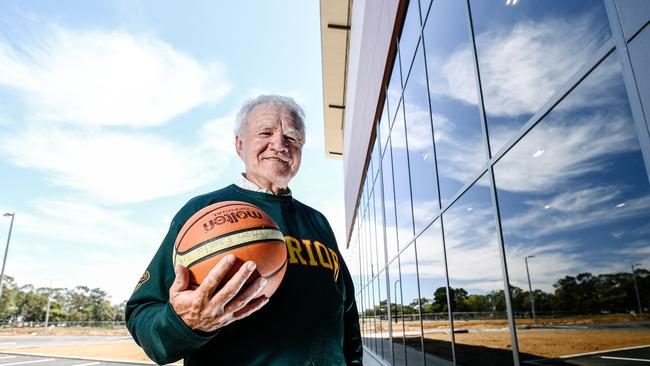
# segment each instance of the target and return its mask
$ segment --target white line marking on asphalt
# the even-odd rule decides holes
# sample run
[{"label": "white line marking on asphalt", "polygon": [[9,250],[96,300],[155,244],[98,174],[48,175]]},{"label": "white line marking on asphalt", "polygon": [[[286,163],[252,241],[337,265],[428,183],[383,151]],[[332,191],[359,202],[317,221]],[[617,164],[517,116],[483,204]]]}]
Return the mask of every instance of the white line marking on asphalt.
[{"label": "white line marking on asphalt", "polygon": [[35,363],[53,361],[54,359],[52,358],[48,358],[50,359],[43,359],[27,361],[17,362],[14,363],[0,364],[0,366],[8,366],[15,365],[26,364]]},{"label": "white line marking on asphalt", "polygon": [[97,365],[101,363],[99,362],[93,362],[89,363],[82,364],[72,365],[74,366],[88,366]]},{"label": "white line marking on asphalt", "polygon": [[0,360],[5,359],[15,358],[18,356],[2,356],[1,358],[0,356]]},{"label": "white line marking on asphalt", "polygon": [[600,357],[604,359],[621,360],[629,361],[646,362],[650,362],[650,359],[644,359],[630,358],[620,357],[606,356],[602,356]]}]

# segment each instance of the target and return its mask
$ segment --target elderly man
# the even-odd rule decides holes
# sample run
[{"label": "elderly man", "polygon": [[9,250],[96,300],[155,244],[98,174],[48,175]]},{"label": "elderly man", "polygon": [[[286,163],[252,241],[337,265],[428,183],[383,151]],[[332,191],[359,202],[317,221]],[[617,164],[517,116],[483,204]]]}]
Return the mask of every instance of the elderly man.
[{"label": "elderly man", "polygon": [[[235,143],[236,151],[245,164],[245,172],[236,183],[219,190],[193,198],[176,215],[164,240],[137,286],[126,307],[127,326],[136,341],[152,359],[161,365],[183,358],[186,365],[328,365],[361,364],[362,350],[353,286],[350,275],[337,247],[335,237],[327,220],[321,213],[292,198],[288,184],[300,168],[302,148],[305,142],[303,110],[289,97],[262,95],[245,103],[238,114]],[[289,254],[289,263],[283,282],[270,300],[258,296],[266,282],[261,278],[245,286],[248,277],[255,271],[255,263],[247,261],[229,281],[222,280],[234,262],[233,256],[226,256],[210,272],[199,288],[190,291],[188,270],[181,266],[173,267],[171,255],[175,238],[186,220],[199,210],[213,203],[228,200],[244,201],[256,205],[273,217],[284,234]]]}]

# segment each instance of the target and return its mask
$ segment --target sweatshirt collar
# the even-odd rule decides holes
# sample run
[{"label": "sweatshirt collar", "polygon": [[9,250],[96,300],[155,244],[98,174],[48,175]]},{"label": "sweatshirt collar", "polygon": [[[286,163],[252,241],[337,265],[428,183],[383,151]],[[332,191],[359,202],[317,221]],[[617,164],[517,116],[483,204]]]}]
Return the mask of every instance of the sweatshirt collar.
[{"label": "sweatshirt collar", "polygon": [[[265,194],[276,195],[272,191],[258,186],[254,183],[249,180],[245,177],[245,173],[241,173],[234,183],[239,187],[248,190],[256,192],[267,193]],[[291,191],[288,187],[279,193],[279,196],[291,196]]]}]

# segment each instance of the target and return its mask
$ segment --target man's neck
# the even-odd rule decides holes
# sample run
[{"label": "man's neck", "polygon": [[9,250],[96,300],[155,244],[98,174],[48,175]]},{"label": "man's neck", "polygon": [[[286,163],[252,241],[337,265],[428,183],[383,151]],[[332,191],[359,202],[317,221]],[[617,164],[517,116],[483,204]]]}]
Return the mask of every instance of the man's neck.
[{"label": "man's neck", "polygon": [[242,172],[242,176],[247,180],[264,191],[266,191],[275,195],[286,195],[291,193],[290,189],[286,185],[283,187],[276,185],[269,181],[265,179],[256,177]]}]

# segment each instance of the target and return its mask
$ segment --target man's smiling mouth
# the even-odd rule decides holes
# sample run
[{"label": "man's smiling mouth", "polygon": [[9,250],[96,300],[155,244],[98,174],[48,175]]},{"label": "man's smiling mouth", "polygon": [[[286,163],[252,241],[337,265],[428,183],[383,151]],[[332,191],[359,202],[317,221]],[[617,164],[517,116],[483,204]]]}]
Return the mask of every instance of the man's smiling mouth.
[{"label": "man's smiling mouth", "polygon": [[288,161],[286,161],[280,158],[276,157],[268,157],[263,159],[268,160],[269,160],[281,162],[285,164],[288,164]]}]

